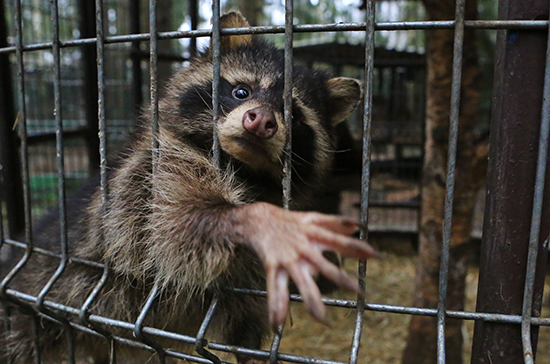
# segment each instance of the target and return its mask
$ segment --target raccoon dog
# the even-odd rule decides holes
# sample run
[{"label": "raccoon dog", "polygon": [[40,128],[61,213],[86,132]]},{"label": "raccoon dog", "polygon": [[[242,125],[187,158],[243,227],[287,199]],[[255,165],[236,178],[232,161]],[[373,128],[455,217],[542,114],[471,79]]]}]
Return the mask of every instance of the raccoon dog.
[{"label": "raccoon dog", "polygon": [[[213,141],[212,104],[212,58],[207,50],[174,76],[159,106],[159,143],[158,158],[154,166],[152,158],[152,133],[144,127],[117,169],[111,174],[108,211],[103,215],[99,191],[93,197],[79,226],[70,230],[71,256],[108,263],[112,271],[105,286],[90,308],[90,312],[134,323],[154,283],[160,286],[160,293],[147,316],[145,325],[195,336],[213,296],[218,298],[218,305],[209,330],[213,337],[233,345],[258,348],[271,328],[284,323],[288,312],[288,282],[290,277],[302,295],[307,309],[316,319],[324,320],[324,307],[313,276],[321,273],[342,287],[357,290],[357,282],[323,257],[322,251],[332,250],[347,256],[365,258],[375,254],[369,245],[350,236],[357,230],[357,224],[345,218],[309,212],[289,211],[279,207],[282,198],[281,187],[285,134],[283,119],[283,56],[273,45],[249,35],[222,37],[221,60],[219,141],[221,146],[220,168],[214,165],[210,156]],[[294,67],[292,140],[293,180],[293,210],[301,209],[329,168],[334,147],[334,127],[348,116],[360,100],[361,90],[358,81],[346,78],[331,78],[327,74]],[[72,262],[48,294],[47,299],[79,308],[97,283],[102,271]],[[35,296],[56,269],[57,262],[35,254],[33,259],[9,286]],[[14,363],[30,363],[34,351],[29,325],[21,315],[12,315],[12,333],[7,340],[8,356]],[[40,348],[44,362],[57,363],[64,358],[64,342],[61,325],[42,320],[39,326]],[[96,348],[105,341],[74,331],[78,356],[105,363],[107,355]],[[268,289],[268,299],[234,294],[226,286]],[[225,28],[249,26],[238,12],[222,16],[221,23]],[[121,345],[116,354],[128,361],[145,362],[150,352],[126,353]],[[128,335],[127,331],[107,328],[118,335]],[[251,358],[237,357],[243,363]]]}]

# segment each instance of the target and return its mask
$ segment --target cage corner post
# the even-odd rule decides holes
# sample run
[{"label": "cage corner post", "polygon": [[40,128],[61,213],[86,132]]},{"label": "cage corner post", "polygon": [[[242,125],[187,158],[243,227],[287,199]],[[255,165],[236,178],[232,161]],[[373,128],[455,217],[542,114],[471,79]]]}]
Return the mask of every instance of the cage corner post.
[{"label": "cage corner post", "polygon": [[[541,107],[543,103],[543,84],[546,59],[547,31],[501,30],[498,35],[496,47],[495,78],[491,132],[487,192],[480,262],[480,273],[476,312],[499,313],[518,316],[522,314],[523,294],[527,274],[534,274],[533,315],[540,314],[546,264],[546,252],[543,248],[543,242],[550,232],[549,185],[547,177],[540,230],[538,262],[534,271],[527,273],[527,262],[533,206],[535,180],[541,121]],[[524,363],[520,324],[512,323],[477,321],[475,325],[471,363]],[[526,2],[511,0],[500,0],[499,5],[499,20],[539,19],[542,15],[548,17],[549,0],[537,0]],[[531,340],[535,348],[538,328],[534,325],[531,329]]]}]

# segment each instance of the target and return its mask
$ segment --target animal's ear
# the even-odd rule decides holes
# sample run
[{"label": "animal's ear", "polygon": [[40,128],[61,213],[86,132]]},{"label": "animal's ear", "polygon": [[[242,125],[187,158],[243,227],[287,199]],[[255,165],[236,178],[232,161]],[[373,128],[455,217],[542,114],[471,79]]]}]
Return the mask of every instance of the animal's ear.
[{"label": "animal's ear", "polygon": [[329,94],[329,98],[328,105],[332,124],[335,125],[343,121],[351,114],[358,104],[361,98],[362,92],[360,83],[355,79],[343,77],[331,78],[327,83]]},{"label": "animal's ear", "polygon": [[[228,51],[232,49],[236,48],[242,45],[246,45],[252,42],[252,34],[245,34],[243,35],[222,36],[220,40],[220,47],[222,51]],[[250,26],[248,22],[245,18],[240,12],[233,11],[223,15],[220,19],[220,29],[229,28],[249,27]],[[212,45],[211,43],[210,49],[212,49]]]}]

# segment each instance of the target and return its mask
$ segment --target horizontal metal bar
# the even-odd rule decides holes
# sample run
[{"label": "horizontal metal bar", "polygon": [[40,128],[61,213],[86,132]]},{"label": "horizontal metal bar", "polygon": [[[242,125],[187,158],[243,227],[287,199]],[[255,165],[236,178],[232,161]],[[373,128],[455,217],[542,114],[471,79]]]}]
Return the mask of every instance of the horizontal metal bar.
[{"label": "horizontal metal bar", "polygon": [[[474,21],[464,21],[465,29],[485,29],[496,30],[500,29],[523,30],[544,30],[549,26],[549,21],[545,20],[478,20]],[[445,21],[416,21],[394,22],[381,22],[376,24],[375,31],[420,30],[441,29],[453,29],[455,23],[452,19]],[[352,23],[313,24],[303,25],[294,25],[293,30],[295,33],[349,31],[364,31],[366,24],[362,22]],[[284,26],[258,26],[246,28],[229,28],[220,30],[222,35],[252,34],[280,34],[285,32]],[[210,37],[212,32],[210,29],[163,32],[158,33],[158,40],[202,37]],[[140,34],[124,35],[105,37],[105,44],[111,44],[150,40],[150,34]],[[95,43],[98,38],[85,38],[60,42],[59,46],[63,48],[80,46]],[[24,52],[52,49],[52,42],[44,42],[22,46]],[[17,50],[15,46],[0,48],[0,53],[13,53]]]},{"label": "horizontal metal bar", "polygon": [[[490,314],[456,311],[447,311],[446,315],[450,318],[480,320],[507,323],[521,324],[521,316]],[[366,303],[365,306],[366,310],[403,314],[416,314],[430,316],[437,316],[437,310],[398,306]],[[265,359],[269,358],[270,352],[263,350],[255,350],[219,343],[209,343],[208,348],[235,354],[243,354]],[[196,344],[196,339],[192,337],[145,326],[142,331],[149,335],[175,340],[189,344]],[[341,362],[321,359],[317,359],[289,354],[279,353],[278,360],[297,363],[318,364],[344,364]],[[135,325],[131,323],[90,314],[89,321],[132,331]],[[62,311],[77,316],[81,310],[46,300],[43,304],[48,308]],[[326,305],[352,308],[356,308],[356,302],[336,299],[323,299]],[[30,302],[35,302],[36,297],[8,288],[7,295]],[[153,351],[153,349],[143,344],[131,340],[118,337],[114,337],[115,341]],[[236,288],[232,291],[266,297],[267,292],[263,291]],[[532,324],[550,326],[550,318],[533,318]],[[166,350],[167,355],[180,358],[186,354]],[[189,360],[201,363],[210,363],[210,361],[201,358],[200,362],[196,357],[190,356]],[[291,301],[302,301],[298,295],[292,294]],[[100,335],[92,330],[86,329],[90,334]],[[81,329],[78,325],[71,323],[74,327]]]},{"label": "horizontal metal bar", "polygon": [[[513,323],[521,324],[521,316],[473,312],[446,310],[446,317],[469,320],[478,320],[494,322]],[[371,303],[367,303],[365,309],[371,311],[384,312],[402,314],[410,314],[428,316],[436,316],[437,310],[433,309]],[[322,298],[323,302],[329,306],[349,308],[356,308],[357,303],[353,300]],[[228,287],[228,290],[238,293],[266,297],[266,291],[242,288]],[[70,257],[70,261],[75,263],[84,264],[91,267],[98,268],[104,268],[104,264],[99,263],[92,261]],[[550,318],[532,317],[532,324],[542,326],[550,326]],[[60,255],[45,249],[33,247],[33,252],[60,259]],[[26,244],[9,239],[4,239],[6,244],[22,249],[26,249]],[[301,302],[302,300],[300,295],[290,294],[291,301]],[[133,324],[127,324],[131,326],[123,327],[129,329],[133,329]],[[101,321],[100,323],[108,324],[109,319],[105,319],[108,321]],[[18,292],[10,289],[8,293]],[[144,333],[150,333],[145,328]],[[79,310],[74,309],[77,315]],[[181,336],[176,339],[180,340]],[[193,340],[192,344],[196,343]]]},{"label": "horizontal metal bar", "polygon": [[[269,352],[262,350],[257,350],[216,343],[211,343],[207,346],[212,349],[235,354],[239,354],[253,356],[260,358],[269,358]],[[299,363],[316,364],[347,364],[339,361],[310,358],[288,354],[280,353],[279,358],[283,361]],[[202,364],[213,364],[210,360],[193,355],[183,353],[169,349],[164,350],[168,356]],[[113,339],[118,343],[129,346],[152,352],[156,351],[152,348],[138,341],[125,338],[118,336],[113,336]],[[71,326],[76,329],[97,337],[101,337],[101,335],[95,331],[84,326],[75,323],[71,323]],[[56,322],[56,320],[46,315],[38,314],[43,318]],[[229,364],[229,363],[221,361],[222,364]]]},{"label": "horizontal metal bar", "polygon": [[[446,310],[446,317],[469,320],[478,320],[494,322],[513,323],[521,324],[521,316],[473,312]],[[371,311],[384,312],[402,314],[410,314],[428,316],[436,316],[437,310],[433,309],[370,303],[366,303],[365,309]],[[357,303],[353,300],[322,298],[323,302],[329,306],[349,308],[356,308]],[[238,293],[266,297],[266,291],[242,288],[229,287],[225,289]],[[96,268],[104,268],[104,264],[99,263],[92,261],[70,257],[70,261],[75,263],[84,264]],[[542,326],[550,326],[550,318],[532,317],[532,324]],[[60,259],[60,255],[44,249],[34,247],[33,252]],[[27,244],[8,239],[5,239],[5,243],[18,248],[25,249]],[[302,302],[301,296],[296,294],[290,294],[291,301]],[[129,324],[123,328],[133,329],[133,324]],[[109,319],[99,322],[109,325]],[[17,291],[9,289],[8,292],[16,293]],[[78,314],[79,310],[75,309],[73,313]],[[182,338],[175,335],[175,339],[179,340]],[[149,333],[148,329],[144,329],[144,333]],[[111,326],[115,326],[111,322]],[[193,340],[192,344],[196,344]],[[53,303],[49,302],[50,306]]]},{"label": "horizontal metal bar", "polygon": [[[195,362],[201,364],[213,364],[212,362],[206,359],[193,355],[175,351],[174,350],[166,349],[165,351],[168,356],[188,361]],[[153,348],[146,345],[138,341],[118,336],[113,336],[112,339],[117,342],[117,343],[152,352],[156,352]],[[85,333],[99,337],[102,337],[102,335],[93,330],[82,325],[71,322],[70,324],[72,328],[76,329]],[[58,321],[49,316],[39,313],[38,315],[42,318],[58,323]],[[226,362],[222,362],[222,364],[230,364]]]},{"label": "horizontal metal bar", "polygon": [[420,202],[418,201],[369,201],[369,207],[386,208],[400,208],[407,209],[416,210],[420,208]]},{"label": "horizontal metal bar", "polygon": [[[234,345],[230,345],[219,343],[209,343],[208,348],[236,354],[241,353],[267,359],[270,355],[269,351],[243,348]],[[163,338],[170,339],[189,344],[196,345],[196,338],[150,327],[143,327],[143,333]],[[298,363],[315,364],[344,364],[346,363],[336,361],[317,359],[296,355],[279,353],[277,357],[281,360]],[[96,315],[90,315],[88,319],[92,322],[132,331],[134,330],[135,324]],[[51,301],[45,300],[44,305],[45,307],[78,316],[81,310]],[[33,303],[36,301],[36,297],[32,295],[27,294],[11,289],[7,289],[6,294],[12,297]],[[173,357],[175,352],[166,349],[165,353]],[[143,348],[153,351],[155,350],[143,344]],[[100,336],[95,331],[89,330],[90,333]],[[113,337],[118,341],[119,337]],[[208,359],[205,363],[211,363]]]},{"label": "horizontal metal bar", "polygon": [[[45,142],[52,141],[56,141],[56,131],[48,132],[29,133],[28,137],[27,137],[29,145],[38,144]],[[84,127],[83,129],[69,130],[64,130],[61,132],[65,140],[66,139],[72,139],[80,137],[84,137],[87,135],[87,131]]]},{"label": "horizontal metal bar", "polygon": [[[69,262],[72,262],[86,265],[95,268],[99,268],[103,269],[105,266],[105,264],[94,261],[77,258],[73,257],[69,257]],[[32,252],[56,258],[61,259],[61,254],[56,253],[49,250],[37,247],[31,247]],[[8,245],[22,249],[27,249],[27,245],[28,244],[7,238],[3,241]]]},{"label": "horizontal metal bar", "polygon": [[[521,324],[521,316],[517,315],[510,315],[487,313],[447,310],[445,315],[450,318],[469,320],[477,320],[493,322],[497,322]],[[365,303],[365,310],[370,311],[428,316],[437,316],[437,309],[422,308],[414,307],[368,303]],[[355,309],[357,305],[356,301],[340,299],[323,298],[322,300],[326,306],[341,307]],[[237,288],[225,288],[233,292],[258,296],[261,297],[266,297],[266,292],[260,290]],[[546,318],[532,317],[532,324],[542,326],[550,326],[550,317]],[[296,294],[290,294],[290,301],[302,302],[301,296]]]}]

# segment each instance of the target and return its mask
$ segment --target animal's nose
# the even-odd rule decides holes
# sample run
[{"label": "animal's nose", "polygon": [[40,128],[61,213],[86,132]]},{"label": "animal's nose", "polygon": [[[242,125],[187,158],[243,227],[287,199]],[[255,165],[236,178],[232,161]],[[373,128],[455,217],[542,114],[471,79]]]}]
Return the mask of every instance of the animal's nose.
[{"label": "animal's nose", "polygon": [[261,138],[266,139],[272,138],[276,133],[278,129],[277,123],[274,115],[272,111],[268,109],[261,107],[256,107],[258,108],[251,109],[245,112],[243,116],[243,125],[244,129],[251,133],[252,133]]}]

